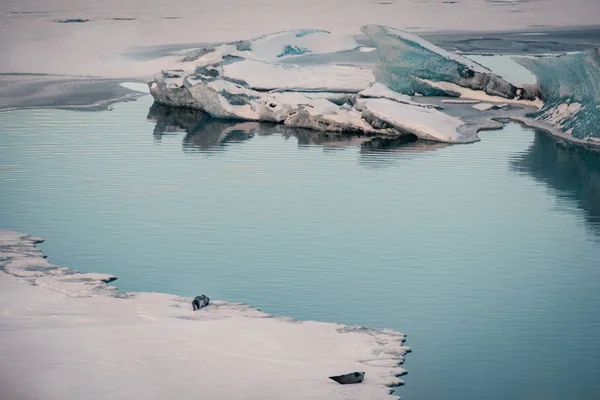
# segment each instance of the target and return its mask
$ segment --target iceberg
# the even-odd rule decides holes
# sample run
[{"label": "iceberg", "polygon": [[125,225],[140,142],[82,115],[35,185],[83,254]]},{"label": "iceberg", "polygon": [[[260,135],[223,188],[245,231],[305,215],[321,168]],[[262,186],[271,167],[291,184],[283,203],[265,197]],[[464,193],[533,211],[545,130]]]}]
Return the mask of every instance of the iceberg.
[{"label": "iceberg", "polygon": [[273,62],[287,59],[298,56],[348,51],[358,48],[359,44],[349,35],[337,35],[324,30],[310,29],[299,30],[287,31],[263,35],[249,40],[243,40],[231,43],[194,50],[189,52],[183,57],[183,61],[188,62],[195,61],[197,65],[206,65],[217,62],[228,56]]},{"label": "iceberg", "polygon": [[[539,101],[524,100],[537,91],[514,86],[472,60],[447,52],[416,36],[391,28],[369,25],[362,28],[363,32],[371,37],[380,52],[381,56],[374,70],[364,65],[337,65],[333,64],[299,65],[278,62],[301,55],[355,49],[357,45],[353,38],[334,38],[329,32],[312,30],[285,32],[199,50],[183,58],[182,68],[160,71],[149,84],[150,92],[157,103],[168,106],[199,110],[214,118],[280,123],[289,127],[309,129],[322,132],[342,132],[394,138],[410,135],[426,140],[450,143],[471,143],[479,140],[476,132],[482,129],[497,129],[500,124],[489,119],[502,117],[496,113],[466,118],[442,111],[444,107],[439,104],[429,104],[410,95],[463,95],[487,101],[517,104],[510,116],[518,114],[524,105],[537,105]],[[481,111],[497,110],[500,106],[484,105]]]},{"label": "iceberg", "polygon": [[381,55],[374,69],[375,80],[380,82],[397,92],[409,95],[421,94],[428,96],[457,96],[456,92],[432,86],[427,81],[452,83],[465,88],[482,91],[489,95],[510,99],[522,99],[531,100],[535,99],[535,93],[527,89],[515,86],[474,61],[462,56],[448,52],[413,34],[400,30],[378,25],[366,25],[361,28],[362,32],[371,38]]},{"label": "iceberg", "polygon": [[[515,58],[515,60],[536,75],[544,104],[540,110],[527,116],[534,118],[538,121],[551,127],[560,130],[563,134],[575,139],[600,142],[600,49],[593,49],[586,52],[566,55],[536,58]],[[544,129],[544,124],[538,126]]]},{"label": "iceberg", "polygon": [[355,108],[362,110],[362,116],[374,126],[383,128],[388,127],[414,135],[421,139],[450,143],[469,143],[478,141],[477,132],[477,127],[469,124],[458,118],[443,113],[431,107],[416,106],[383,98],[374,99],[359,99]]},{"label": "iceberg", "polygon": [[[391,387],[404,383],[399,377],[407,373],[400,365],[411,348],[404,345],[405,335],[398,332],[272,316],[243,304],[215,301],[200,311],[192,312],[191,299],[158,293],[122,293],[102,281],[110,275],[84,274],[50,264],[35,244],[40,240],[28,235],[0,229],[0,326],[3,332],[0,338],[0,385],[3,398],[83,400],[100,399],[126,400],[140,398],[151,400],[200,397],[212,399],[248,398],[265,399],[355,399],[392,400]],[[327,377],[354,370],[366,371],[366,380],[359,385],[342,387]]]},{"label": "iceberg", "polygon": [[155,76],[155,80],[150,85],[150,91],[157,102],[166,105],[200,110],[215,118],[282,123],[290,127],[305,128],[325,132],[349,132],[396,137],[412,134],[422,139],[453,143],[469,143],[479,140],[477,136],[477,126],[443,113],[435,105],[416,103],[406,96],[393,92],[378,82],[356,94],[355,105],[347,104],[340,106],[324,98],[311,98],[299,92],[280,92],[266,93],[247,88],[219,77],[209,75],[191,74],[183,77],[178,71],[164,71]]},{"label": "iceberg", "polygon": [[274,64],[262,61],[252,60],[245,60],[223,65],[223,78],[230,80],[240,82],[253,89],[264,91],[276,90],[281,91],[290,91],[355,93],[366,88],[375,80],[371,69],[352,66],[324,65],[306,66],[283,64]]}]

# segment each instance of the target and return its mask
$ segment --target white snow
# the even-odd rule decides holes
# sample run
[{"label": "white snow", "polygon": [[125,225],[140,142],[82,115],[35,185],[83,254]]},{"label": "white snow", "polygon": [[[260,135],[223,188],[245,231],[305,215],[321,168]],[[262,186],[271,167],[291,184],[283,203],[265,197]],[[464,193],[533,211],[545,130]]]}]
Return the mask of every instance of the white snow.
[{"label": "white snow", "polygon": [[258,38],[251,40],[251,56],[244,58],[254,58],[267,61],[274,61],[295,56],[297,54],[286,54],[286,50],[292,49],[299,52],[305,52],[301,55],[314,54],[330,53],[353,50],[359,46],[357,42],[349,35],[330,34],[330,32],[319,30],[306,30],[304,31],[286,31],[262,36]]},{"label": "white snow", "polygon": [[145,93],[149,94],[148,85],[143,83],[135,82],[123,82],[119,84],[121,86],[131,90],[143,93]]},{"label": "white snow", "polygon": [[382,98],[377,99],[361,99],[357,100],[357,109],[363,110],[363,116],[372,117],[385,122],[396,128],[406,132],[412,133],[422,139],[453,143],[469,143],[479,140],[475,131],[467,131],[460,128],[465,127],[465,122],[457,118],[443,113],[435,109],[415,106],[398,102]]},{"label": "white snow", "polygon": [[325,65],[307,66],[284,64],[275,64],[254,60],[245,60],[223,65],[224,74],[226,78],[242,80],[248,83],[251,88],[259,90],[302,90],[352,92],[357,92],[367,87],[374,79],[371,69],[352,66]]},{"label": "white snow", "polygon": [[513,60],[513,56],[507,55],[496,55],[492,56],[474,55],[467,55],[466,57],[484,66],[515,86],[530,85],[536,84],[537,80],[536,76],[529,70]]},{"label": "white snow", "polygon": [[[386,385],[401,383],[396,376],[405,372],[398,364],[410,349],[402,345],[403,334],[387,330],[376,330],[310,321],[305,322],[271,316],[245,305],[215,301],[200,311],[192,311],[190,299],[159,293],[132,293],[118,297],[119,291],[108,289],[99,279],[105,275],[82,274],[50,265],[33,245],[33,237],[0,229],[0,266],[8,271],[0,273],[0,355],[0,386],[3,399],[117,400],[212,399],[324,399],[394,399]],[[362,384],[341,386],[327,376],[365,370],[366,378]],[[18,272],[28,271],[24,279]]]},{"label": "white snow", "polygon": [[475,104],[471,107],[481,111],[487,111],[491,109],[497,109],[504,108],[508,106],[506,103],[502,104],[481,103],[477,103],[479,104]]},{"label": "white snow", "polygon": [[433,81],[425,79],[419,79],[419,80],[432,86],[447,91],[451,91],[460,94],[460,99],[469,99],[484,102],[519,104],[525,106],[534,107],[541,109],[544,103],[540,99],[532,100],[525,100],[507,99],[502,97],[489,95],[483,91],[479,90],[474,90],[462,87],[456,84],[449,82],[437,81]]},{"label": "white snow", "polygon": [[375,82],[366,89],[361,91],[357,94],[357,98],[383,98],[395,101],[400,103],[409,104],[417,107],[436,108],[440,108],[442,107],[432,104],[414,102],[410,97],[410,96],[393,91],[383,84],[378,82]]}]

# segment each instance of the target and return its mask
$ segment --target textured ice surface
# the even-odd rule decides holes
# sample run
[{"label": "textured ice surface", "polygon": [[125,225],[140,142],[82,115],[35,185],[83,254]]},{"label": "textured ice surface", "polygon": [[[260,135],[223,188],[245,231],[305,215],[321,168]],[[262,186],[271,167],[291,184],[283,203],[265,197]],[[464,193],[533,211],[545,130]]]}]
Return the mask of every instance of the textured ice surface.
[{"label": "textured ice surface", "polygon": [[[404,335],[398,332],[274,317],[244,305],[216,301],[200,311],[192,311],[191,300],[160,293],[121,293],[101,283],[108,275],[84,274],[51,265],[34,245],[36,238],[0,229],[0,268],[7,272],[0,272],[0,330],[0,385],[2,398],[26,400],[41,399],[81,400],[102,399],[122,400],[139,399],[155,400],[196,398],[219,399],[394,399],[387,386],[402,383],[397,376],[406,372],[399,365],[410,348],[403,346]],[[355,370],[366,371],[366,379],[361,385],[341,386],[327,377]]]},{"label": "textured ice surface", "polygon": [[376,80],[383,83],[395,91],[409,95],[419,93],[425,95],[455,95],[454,92],[443,90],[428,84],[423,80],[449,82],[467,88],[484,91],[488,95],[498,96],[510,99],[525,97],[529,99],[532,95],[522,88],[518,88],[472,60],[446,51],[413,34],[400,30],[377,25],[366,25],[360,30],[372,39],[380,52],[380,58],[374,70]]},{"label": "textured ice surface", "polygon": [[555,57],[533,58],[517,58],[516,61],[533,72],[537,77],[544,103],[540,111],[530,115],[535,119],[546,123],[577,139],[600,139],[600,49],[595,49],[582,53],[572,54]]},{"label": "textured ice surface", "polygon": [[[466,121],[439,111],[443,106],[416,101],[407,94],[464,96],[491,102],[508,102],[526,105],[539,104],[520,98],[524,90],[514,86],[473,61],[458,55],[447,52],[412,34],[379,26],[364,26],[363,31],[372,37],[382,55],[374,72],[378,78],[400,88],[393,90],[381,82],[374,82],[373,71],[368,66],[327,64],[299,65],[274,62],[279,58],[288,58],[312,52],[355,48],[356,42],[341,38],[331,39],[329,33],[320,31],[286,32],[195,51],[184,56],[181,69],[165,70],[156,75],[150,86],[150,92],[158,103],[169,106],[197,109],[217,118],[283,123],[287,126],[330,132],[356,132],[370,134],[399,136],[411,134],[423,139],[454,143],[476,142],[478,129],[498,127],[498,123],[481,116],[479,121],[474,120]],[[298,46],[296,41],[315,35],[325,38],[326,43],[300,51],[281,52],[285,48]],[[496,104],[481,110],[498,109]],[[381,79],[384,74],[392,79]]]}]

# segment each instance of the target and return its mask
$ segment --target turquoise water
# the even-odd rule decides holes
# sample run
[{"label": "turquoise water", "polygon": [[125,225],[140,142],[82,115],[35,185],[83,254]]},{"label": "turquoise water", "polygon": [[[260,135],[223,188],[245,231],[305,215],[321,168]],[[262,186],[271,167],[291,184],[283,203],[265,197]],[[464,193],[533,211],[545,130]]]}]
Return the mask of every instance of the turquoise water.
[{"label": "turquoise water", "polygon": [[[414,352],[407,358],[407,385],[397,391],[405,399],[600,399],[600,193],[600,155],[579,149],[559,146],[549,137],[509,123],[505,130],[481,133],[482,141],[471,145],[417,146],[413,143],[380,149],[345,143],[312,144],[318,139],[295,135],[278,126],[199,121],[178,115],[158,116],[158,123],[146,118],[151,101],[147,96],[139,101],[117,105],[112,112],[89,113],[53,110],[19,111],[0,114],[0,226],[46,238],[42,248],[53,263],[80,270],[117,274],[117,287],[127,291],[159,291],[188,296],[204,293],[215,299],[242,301],[278,315],[402,330]],[[176,124],[191,133],[175,131]]]}]

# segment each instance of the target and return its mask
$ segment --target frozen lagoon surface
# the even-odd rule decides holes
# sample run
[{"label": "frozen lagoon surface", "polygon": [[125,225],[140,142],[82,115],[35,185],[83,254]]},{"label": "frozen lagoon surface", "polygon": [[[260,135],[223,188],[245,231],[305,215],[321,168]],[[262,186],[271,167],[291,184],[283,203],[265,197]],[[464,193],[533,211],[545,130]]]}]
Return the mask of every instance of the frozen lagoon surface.
[{"label": "frozen lagoon surface", "polygon": [[[69,399],[194,398],[199,395],[213,399],[237,398],[260,399],[278,398],[301,399],[391,399],[389,385],[402,383],[396,376],[405,372],[398,364],[409,349],[401,344],[404,337],[401,333],[315,322],[303,322],[273,317],[243,305],[214,301],[199,312],[190,311],[190,300],[160,293],[139,293],[125,295],[105,287],[102,281],[112,277],[95,274],[78,273],[51,265],[33,245],[39,239],[0,229],[0,269],[0,287],[2,291],[0,324],[3,334],[1,338],[0,393],[3,399]],[[356,370],[367,372],[368,379],[362,385],[340,386],[327,377]]]},{"label": "frozen lagoon surface", "polygon": [[[139,318],[154,317],[165,331],[190,321],[171,317],[189,312],[179,307],[173,296],[191,297],[201,291],[214,299],[247,303],[278,316],[404,331],[413,352],[406,359],[406,385],[396,391],[404,399],[435,399],[445,397],[469,399],[596,399],[599,393],[598,330],[600,235],[599,197],[600,161],[596,152],[558,145],[548,136],[511,124],[501,131],[482,132],[482,141],[468,145],[425,144],[420,142],[363,144],[364,138],[337,139],[279,125],[194,119],[191,115],[152,108],[149,96],[133,102],[115,105],[112,112],[87,113],[51,110],[20,110],[1,114],[0,222],[6,228],[47,238],[40,246],[52,263],[85,272],[97,272],[117,275],[116,286],[123,290],[171,293],[166,299],[174,308],[141,304]],[[54,295],[35,295],[36,287],[25,301],[2,309],[30,318],[28,324],[38,324],[38,314],[53,313],[53,318],[113,319],[109,311],[81,311],[74,299],[67,299],[71,316],[60,316],[62,306],[52,307]],[[189,342],[201,347],[202,331],[198,332]],[[114,319],[129,318],[128,310],[118,310]]]}]

